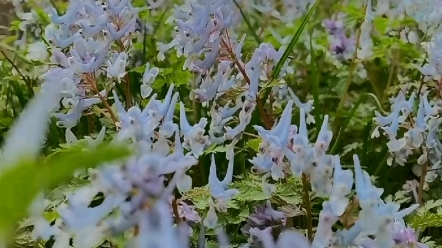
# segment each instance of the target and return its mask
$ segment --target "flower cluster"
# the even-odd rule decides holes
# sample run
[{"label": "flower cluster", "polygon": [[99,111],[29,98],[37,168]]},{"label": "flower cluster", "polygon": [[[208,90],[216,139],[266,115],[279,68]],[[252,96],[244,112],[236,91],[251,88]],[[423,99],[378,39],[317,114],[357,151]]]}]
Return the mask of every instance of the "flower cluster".
[{"label": "flower cluster", "polygon": [[[70,129],[76,125],[84,110],[89,109],[92,105],[102,102],[110,93],[105,90],[100,91],[97,79],[105,70],[107,78],[116,79],[119,83],[126,74],[126,66],[128,58],[127,50],[131,45],[133,35],[136,29],[137,9],[132,6],[129,1],[111,1],[100,4],[93,2],[72,2],[64,15],[58,16],[56,10],[52,8],[50,14],[52,23],[45,28],[45,38],[53,45],[52,52],[52,61],[60,66],[51,69],[43,75],[44,79],[42,90],[54,87],[54,85],[61,85],[62,101],[64,107],[69,109],[68,113],[58,113],[54,115],[58,120],[57,125]],[[113,45],[119,46],[114,51]],[[69,48],[67,53],[61,52]]]},{"label": "flower cluster", "polygon": [[[136,8],[130,0],[70,1],[65,14],[59,15],[56,9],[48,9],[51,22],[44,30],[44,37],[50,45],[52,66],[42,76],[41,91],[25,111],[5,143],[1,159],[3,163],[14,164],[23,149],[35,158],[44,138],[50,116],[55,117],[58,126],[65,129],[66,145],[73,146],[85,141],[87,149],[93,149],[109,138],[112,144],[126,145],[133,153],[123,160],[110,162],[88,170],[85,185],[65,194],[67,198],[53,209],[58,217],[52,224],[43,216],[46,207],[43,194],[35,200],[30,215],[33,225],[32,238],[36,240],[55,240],[54,247],[98,247],[110,238],[125,236],[128,247],[190,247],[196,225],[201,233],[198,241],[199,247],[204,247],[206,228],[214,230],[220,247],[229,247],[229,239],[221,228],[222,215],[229,212],[229,205],[242,192],[232,183],[238,158],[236,150],[246,134],[255,137],[259,144],[251,159],[241,150],[254,173],[260,176],[265,203],[254,204],[254,212],[241,223],[241,231],[250,239],[241,247],[303,247],[307,248],[348,247],[402,248],[427,246],[419,242],[418,233],[405,223],[404,218],[418,208],[419,204],[405,206],[383,199],[384,189],[378,188],[353,151],[353,167],[344,166],[345,156],[329,149],[340,136],[330,125],[340,119],[329,113],[317,112],[318,99],[306,100],[284,81],[296,72],[296,78],[312,72],[296,71],[291,59],[283,58],[289,41],[284,38],[275,37],[282,47],[277,48],[270,42],[259,42],[250,52],[246,50],[248,36],[237,32],[244,10],[260,14],[291,25],[313,6],[313,1],[280,1],[281,7],[272,2],[258,1],[188,0],[172,8],[172,14],[166,22],[175,26],[173,37],[169,43],[156,42],[157,54],[156,62],[148,62],[139,78],[129,77],[137,31],[144,25],[139,13],[164,5],[167,1],[148,1],[148,8]],[[429,184],[441,174],[442,145],[439,139],[439,128],[442,123],[440,94],[433,99],[433,92],[424,82],[440,81],[442,73],[440,62],[441,34],[435,34],[430,42],[422,47],[429,55],[423,66],[413,66],[424,76],[420,88],[402,87],[397,95],[390,99],[390,111],[374,111],[376,125],[371,138],[386,136],[389,154],[388,165],[407,165],[412,155],[419,155],[412,171]],[[371,60],[375,52],[375,16],[403,17],[404,13],[414,19],[422,30],[436,32],[437,10],[424,10],[414,2],[378,1],[374,9],[370,0],[355,4],[365,10],[357,35],[346,26],[345,13],[321,21],[327,35],[325,54],[342,64],[351,61],[348,84],[354,68],[367,74],[370,69],[362,62]],[[321,200],[316,227],[308,226],[307,237],[295,230],[289,230],[288,216],[271,201],[277,189],[275,181],[286,182],[289,176],[301,180],[305,191],[304,207],[308,218],[312,218],[311,195]],[[184,61],[182,68],[194,74],[194,85],[186,96],[175,82],[164,85],[164,98],[154,87],[162,72],[160,64],[164,63],[171,49]],[[196,164],[209,171],[207,182],[206,209],[179,197],[193,190],[193,169]],[[91,109],[99,109],[107,121],[95,139],[89,136],[79,139],[75,133],[78,122]],[[37,42],[28,48],[28,56],[36,60],[45,60],[49,56],[44,42]],[[412,191],[418,204],[422,202],[422,183],[406,183],[407,190]],[[138,87],[142,102],[132,104],[131,85]],[[353,223],[337,229],[337,224],[348,215],[356,216]],[[210,152],[209,147],[223,147],[226,155],[223,159]],[[418,43],[409,30],[397,33],[406,37],[411,45]],[[218,176],[222,162],[228,165],[222,179]],[[26,130],[29,119],[36,123],[37,129]],[[193,121],[188,118],[190,100],[193,105]],[[318,128],[314,138],[309,127],[313,123]],[[359,209],[348,209],[354,204],[359,204]],[[295,125],[292,120],[294,114],[299,121]],[[341,104],[348,97],[345,91]],[[202,117],[199,107],[206,111]],[[14,130],[25,130],[23,135]],[[122,98],[121,90],[128,95]],[[273,117],[279,111],[278,119]]]},{"label": "flower cluster", "polygon": [[[408,160],[409,156],[416,154],[420,155],[417,161],[412,170],[417,176],[421,176],[423,168],[429,172],[424,175],[427,182],[433,182],[439,174],[442,146],[438,138],[439,128],[442,122],[440,115],[440,100],[430,102],[428,98],[429,91],[425,90],[418,97],[413,90],[408,100],[407,100],[403,89],[396,97],[391,99],[392,104],[391,109],[392,112],[385,117],[377,111],[375,120],[378,125],[373,132],[372,137],[379,137],[381,128],[390,141],[387,144],[391,155],[388,161],[388,165],[398,164],[403,166]],[[420,100],[415,109],[414,103],[416,96]],[[404,136],[397,138],[400,132]]]},{"label": "flower cluster", "polygon": [[342,20],[327,20],[329,19],[323,21],[322,25],[323,25],[329,35],[330,49],[336,57],[338,59],[343,60],[347,60],[352,58],[356,47],[356,42],[354,37],[347,37],[345,30],[344,24]]},{"label": "flower cluster", "polygon": [[[352,244],[360,244],[370,242],[377,247],[391,247],[394,243],[392,233],[387,233],[395,221],[403,222],[402,218],[407,214],[416,209],[418,204],[398,212],[399,204],[386,203],[379,197],[383,194],[383,189],[376,188],[372,183],[368,174],[361,169],[358,156],[354,154],[355,180],[352,171],[342,169],[339,156],[326,154],[332,138],[332,132],[327,128],[329,116],[325,115],[322,126],[315,144],[309,143],[304,110],[300,109],[300,123],[299,128],[290,122],[293,103],[290,99],[277,125],[271,130],[266,130],[259,126],[255,128],[263,139],[258,156],[251,161],[259,173],[271,173],[273,179],[284,178],[289,171],[294,176],[309,175],[313,191],[314,193],[330,198],[322,204],[323,208],[319,215],[318,229],[312,243],[312,247],[327,247],[331,245],[338,247],[346,246]],[[353,184],[355,184],[356,196],[359,200],[361,208],[358,220],[351,229],[338,232],[334,235],[332,230],[333,226],[344,213],[350,201],[348,196],[352,191]],[[365,235],[374,235],[374,240]],[[286,157],[289,163],[283,162]]]},{"label": "flower cluster", "polygon": [[440,80],[442,75],[442,71],[441,64],[442,55],[440,51],[440,47],[442,46],[442,34],[437,33],[439,34],[435,34],[432,38],[432,41],[426,44],[426,48],[428,55],[428,62],[424,66],[419,68],[421,73],[426,76],[426,80]]},{"label": "flower cluster", "polygon": [[282,212],[277,211],[272,208],[271,204],[268,200],[264,206],[260,205],[255,207],[255,212],[251,214],[247,220],[247,222],[242,229],[241,229],[243,233],[248,234],[256,232],[256,229],[263,230],[269,227],[272,227],[272,231],[277,232],[273,236],[277,238],[284,227],[286,222],[286,214]]}]

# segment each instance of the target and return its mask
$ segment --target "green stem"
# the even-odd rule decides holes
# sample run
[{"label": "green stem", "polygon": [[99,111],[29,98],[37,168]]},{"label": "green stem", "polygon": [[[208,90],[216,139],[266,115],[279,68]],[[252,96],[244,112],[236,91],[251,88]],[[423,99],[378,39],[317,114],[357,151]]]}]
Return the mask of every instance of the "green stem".
[{"label": "green stem", "polygon": [[[385,88],[385,89],[389,90],[388,89],[394,80],[394,76],[396,68],[396,63],[399,56],[399,49],[396,49],[394,52],[393,59],[391,64],[388,78],[386,87]],[[384,103],[386,95],[385,92],[382,92],[381,99],[381,103]]]},{"label": "green stem", "polygon": [[352,81],[353,72],[354,72],[356,66],[357,52],[359,50],[357,50],[360,43],[360,37],[363,29],[359,28],[357,38],[356,48],[354,52],[352,61],[349,68],[349,74],[346,81],[344,88],[343,94],[338,105],[337,112],[339,113],[342,109],[344,106],[345,100],[347,96],[348,92],[348,89]]},{"label": "green stem", "polygon": [[241,15],[249,30],[251,34],[254,38],[257,43],[260,44],[262,43],[262,41],[260,37],[255,33],[256,28],[252,27],[252,26],[247,16],[244,12],[241,7],[236,0],[233,0],[234,3],[240,12]]},{"label": "green stem", "polygon": [[388,147],[385,147],[382,152],[381,154],[382,154],[386,153],[385,154],[382,160],[378,165],[373,175],[374,177],[375,175],[375,177],[379,175],[384,166],[385,164],[386,166],[386,162],[389,156]]},{"label": "green stem", "polygon": [[425,178],[426,178],[428,163],[428,157],[426,163],[422,165],[421,172],[420,181],[419,179],[418,197],[419,205],[422,206],[424,205],[423,195],[424,191]]},{"label": "green stem", "polygon": [[[228,41],[227,43],[224,39],[222,39],[222,43],[227,50],[231,58],[240,72],[243,76],[247,84],[250,84],[250,79],[245,70],[245,69],[244,65],[240,62],[233,51],[232,47],[229,40]],[[263,121],[263,124],[266,129],[271,129],[273,125],[273,120],[270,120],[264,108],[264,103],[261,98],[259,94],[257,95],[256,104],[259,112]],[[272,106],[269,107],[272,108]]]},{"label": "green stem", "polygon": [[336,115],[336,116],[331,126],[334,128],[333,133],[336,133],[338,127],[336,125],[337,120],[338,120],[343,108],[345,103],[345,99],[347,98],[348,92],[349,87],[352,81],[353,72],[354,72],[356,65],[357,53],[360,42],[361,32],[362,34],[362,29],[360,28],[359,27],[358,31],[355,51],[354,52],[352,61],[349,68],[349,74],[347,78],[341,98],[337,108]]},{"label": "green stem", "polygon": [[313,237],[313,233],[312,216],[312,209],[310,200],[309,189],[309,184],[308,179],[306,174],[303,174],[302,177],[302,182],[304,194],[304,201],[307,217],[307,229],[308,239],[311,241]]},{"label": "green stem", "polygon": [[[192,100],[193,116],[193,120],[194,124],[199,122],[200,118],[201,118],[200,113],[200,105],[196,100],[194,97]],[[207,178],[204,166],[204,162],[203,164],[200,158],[197,165],[199,169],[201,178],[201,186],[205,185],[206,184],[206,180]],[[193,89],[197,89],[197,85],[196,80],[193,80]]]}]

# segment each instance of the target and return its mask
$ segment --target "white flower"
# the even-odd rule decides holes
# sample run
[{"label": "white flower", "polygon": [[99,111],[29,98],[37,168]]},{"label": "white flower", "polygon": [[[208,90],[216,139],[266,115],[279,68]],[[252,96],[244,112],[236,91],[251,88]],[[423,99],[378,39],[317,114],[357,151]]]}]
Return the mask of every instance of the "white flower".
[{"label": "white flower", "polygon": [[142,78],[142,84],[140,87],[141,92],[141,96],[144,98],[146,98],[151,94],[152,90],[152,85],[159,73],[159,69],[158,67],[154,67],[150,68],[150,64],[148,62],[146,65],[145,71]]},{"label": "white flower", "polygon": [[38,41],[28,45],[28,52],[26,56],[27,59],[35,61],[46,61],[49,56],[49,53],[48,53],[46,44],[42,41]]},{"label": "white flower", "polygon": [[113,54],[112,58],[111,56],[111,61],[108,61],[107,74],[109,78],[113,77],[117,77],[119,81],[120,80],[126,75],[126,65],[128,58],[128,54],[124,52],[117,55],[118,54]]}]

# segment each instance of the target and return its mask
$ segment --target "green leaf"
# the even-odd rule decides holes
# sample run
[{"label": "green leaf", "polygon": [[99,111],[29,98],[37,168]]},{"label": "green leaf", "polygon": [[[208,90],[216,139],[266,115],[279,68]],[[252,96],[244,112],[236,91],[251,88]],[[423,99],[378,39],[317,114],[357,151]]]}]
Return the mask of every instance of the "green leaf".
[{"label": "green leaf", "polygon": [[253,202],[257,201],[261,201],[269,199],[270,197],[263,192],[262,191],[260,188],[255,189],[257,190],[241,191],[236,197],[237,199],[241,201]]},{"label": "green leaf", "polygon": [[204,152],[206,154],[213,153],[226,152],[226,149],[228,149],[224,146],[218,146],[215,144],[213,144],[209,146]]},{"label": "green leaf", "polygon": [[285,81],[286,80],[280,79],[272,79],[269,83],[262,86],[261,91],[261,92],[267,89],[270,89],[276,86],[283,86],[287,84]]},{"label": "green leaf", "polygon": [[261,142],[261,138],[256,138],[252,139],[249,139],[246,143],[246,148],[249,148],[257,152],[259,151],[259,146]]},{"label": "green leaf", "polygon": [[[239,224],[247,220],[247,219],[249,215],[246,215],[245,212],[243,213],[234,213],[230,214],[230,213],[226,216],[225,223],[228,224]],[[246,209],[242,208],[244,209],[242,210],[248,210]]]},{"label": "green leaf", "polygon": [[[286,62],[294,47],[298,41],[309,20],[318,4],[319,0],[316,0],[311,6],[309,10],[302,20],[300,25],[296,31],[290,42],[284,52],[281,58],[273,69],[271,79],[269,83],[271,85],[273,82],[279,75],[285,62]],[[269,87],[266,87],[262,97],[262,102],[266,102],[269,95],[271,91]]]},{"label": "green leaf", "polygon": [[283,195],[279,196],[279,198],[280,198],[284,201],[289,204],[293,204],[294,205],[302,203],[302,199],[301,197],[297,195],[293,196],[281,196]]},{"label": "green leaf", "polygon": [[28,207],[38,193],[42,190],[53,188],[70,179],[75,171],[80,168],[85,168],[94,167],[102,163],[120,159],[129,154],[129,150],[123,147],[107,146],[100,146],[95,150],[81,151],[76,147],[71,151],[57,154],[38,162],[34,162],[24,159],[19,163],[7,170],[0,176],[0,193],[3,199],[0,205],[0,215],[2,218],[0,221],[0,231],[3,235],[11,231],[13,227],[18,221],[26,216]]},{"label": "green leaf", "polygon": [[348,19],[351,20],[355,20],[359,21],[363,19],[365,16],[365,10],[358,5],[354,4],[349,4],[344,8],[344,12],[348,15]]},{"label": "green leaf", "polygon": [[10,22],[10,26],[9,31],[16,31],[20,30],[19,25],[20,27],[21,21],[19,20],[14,20]]},{"label": "green leaf", "polygon": [[438,200],[428,200],[423,207],[421,207],[415,211],[415,213],[409,216],[408,216],[407,220],[408,224],[415,228],[422,227],[420,228],[435,227],[442,227],[442,199]]},{"label": "green leaf", "polygon": [[140,66],[134,68],[129,71],[130,72],[134,72],[142,74],[145,72],[146,68],[146,66],[144,65]]},{"label": "green leaf", "polygon": [[49,222],[53,222],[54,221],[58,218],[59,218],[59,215],[57,211],[51,211],[49,212],[44,212],[43,215],[45,219]]},{"label": "green leaf", "polygon": [[39,20],[42,25],[47,25],[51,23],[51,21],[47,13],[41,8],[34,8],[35,11],[40,19],[41,20]]},{"label": "green leaf", "polygon": [[204,187],[195,187],[190,190],[190,191],[183,193],[183,197],[179,200],[187,200],[192,202],[197,209],[206,209],[209,205],[210,193],[208,188],[207,185]]},{"label": "green leaf", "polygon": [[421,215],[411,215],[408,219],[408,224],[414,228],[419,228],[419,227],[423,228],[432,227],[441,227],[442,225],[442,216],[441,214],[426,212],[425,214]]}]

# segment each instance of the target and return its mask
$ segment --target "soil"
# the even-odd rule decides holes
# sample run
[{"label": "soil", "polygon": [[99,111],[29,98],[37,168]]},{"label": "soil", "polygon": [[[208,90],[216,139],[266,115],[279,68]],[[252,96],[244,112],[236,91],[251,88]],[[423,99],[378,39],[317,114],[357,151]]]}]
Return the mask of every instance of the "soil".
[{"label": "soil", "polygon": [[[9,28],[11,20],[12,20],[12,15],[13,7],[11,3],[0,0],[0,26],[4,26],[3,27]],[[6,32],[5,28],[0,28],[0,34],[6,34]]]}]

